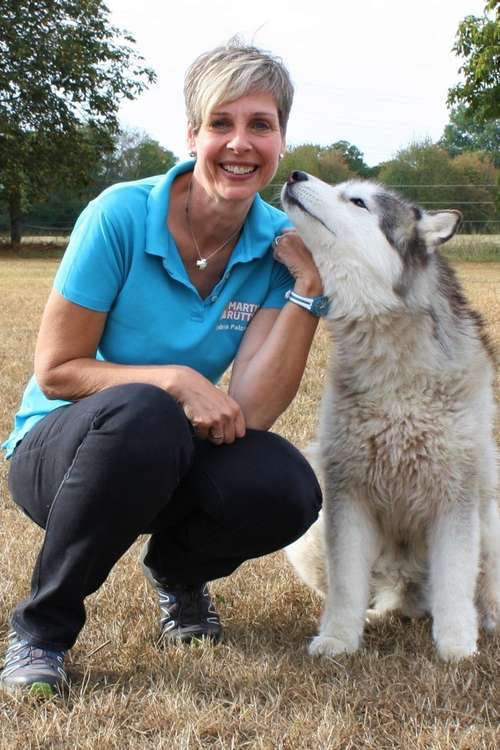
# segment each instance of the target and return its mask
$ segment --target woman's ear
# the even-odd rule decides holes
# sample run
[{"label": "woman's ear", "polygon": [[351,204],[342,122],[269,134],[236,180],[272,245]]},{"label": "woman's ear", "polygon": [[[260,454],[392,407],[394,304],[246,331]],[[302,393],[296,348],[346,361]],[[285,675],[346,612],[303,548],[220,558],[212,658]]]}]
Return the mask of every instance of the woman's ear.
[{"label": "woman's ear", "polygon": [[188,152],[192,155],[196,155],[196,137],[194,129],[192,125],[188,123],[187,132],[187,142]]},{"label": "woman's ear", "polygon": [[282,133],[282,143],[280,151],[280,158],[281,160],[284,156],[286,152],[286,139],[284,135]]}]

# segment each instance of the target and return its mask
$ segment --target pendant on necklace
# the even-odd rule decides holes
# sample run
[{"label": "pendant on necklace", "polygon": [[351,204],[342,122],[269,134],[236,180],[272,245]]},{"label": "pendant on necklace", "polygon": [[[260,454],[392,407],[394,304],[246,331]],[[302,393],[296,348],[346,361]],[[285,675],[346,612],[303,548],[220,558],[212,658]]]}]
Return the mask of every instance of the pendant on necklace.
[{"label": "pendant on necklace", "polygon": [[201,270],[205,270],[208,264],[208,263],[207,259],[203,258],[198,259],[200,260],[196,260],[196,266]]}]

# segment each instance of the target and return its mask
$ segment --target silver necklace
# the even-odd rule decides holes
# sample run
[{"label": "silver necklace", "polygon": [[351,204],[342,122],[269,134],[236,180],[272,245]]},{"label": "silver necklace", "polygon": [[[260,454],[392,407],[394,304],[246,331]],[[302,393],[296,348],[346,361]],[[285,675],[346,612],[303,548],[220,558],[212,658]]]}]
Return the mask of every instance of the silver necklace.
[{"label": "silver necklace", "polygon": [[188,190],[185,209],[187,223],[192,239],[195,248],[198,256],[198,260],[196,260],[196,265],[200,270],[204,270],[207,268],[209,260],[220,251],[225,248],[228,244],[238,236],[242,229],[242,225],[234,232],[218,247],[205,257],[201,255],[200,249],[192,228],[190,212],[190,203],[192,188],[192,179],[191,179],[188,186]]}]

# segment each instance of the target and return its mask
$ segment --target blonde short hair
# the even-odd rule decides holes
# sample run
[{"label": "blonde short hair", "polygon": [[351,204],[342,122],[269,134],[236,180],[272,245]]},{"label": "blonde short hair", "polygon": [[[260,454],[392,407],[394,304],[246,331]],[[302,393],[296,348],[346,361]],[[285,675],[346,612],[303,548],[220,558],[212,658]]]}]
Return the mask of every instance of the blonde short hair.
[{"label": "blonde short hair", "polygon": [[241,44],[237,38],[233,38],[227,44],[204,53],[197,58],[188,69],[185,76],[184,92],[188,122],[196,133],[215,106],[223,102],[233,101],[253,91],[264,91],[272,94],[276,103],[281,131],[285,134],[294,91],[290,76],[282,60],[258,48]]}]

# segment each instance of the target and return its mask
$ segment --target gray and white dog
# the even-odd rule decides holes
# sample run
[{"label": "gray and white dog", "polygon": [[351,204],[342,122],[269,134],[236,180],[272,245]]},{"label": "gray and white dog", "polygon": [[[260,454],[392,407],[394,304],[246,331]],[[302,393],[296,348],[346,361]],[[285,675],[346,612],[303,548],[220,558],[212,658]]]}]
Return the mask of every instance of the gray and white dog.
[{"label": "gray and white dog", "polygon": [[473,655],[477,650],[478,620],[488,630],[495,629],[500,613],[500,523],[496,495],[497,469],[494,435],[493,358],[480,316],[470,308],[455,275],[436,247],[451,238],[461,221],[459,211],[426,212],[373,182],[353,181],[332,187],[303,172],[294,172],[282,192],[282,205],[312,253],[331,303],[327,321],[334,347],[321,408],[314,462],[323,483],[325,506],[319,521],[286,552],[302,580],[327,597],[319,634],[311,641],[310,654],[329,656],[358,649],[370,601],[372,617],[397,608],[410,617],[431,613],[437,651],[443,659],[454,660]]}]

